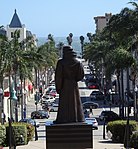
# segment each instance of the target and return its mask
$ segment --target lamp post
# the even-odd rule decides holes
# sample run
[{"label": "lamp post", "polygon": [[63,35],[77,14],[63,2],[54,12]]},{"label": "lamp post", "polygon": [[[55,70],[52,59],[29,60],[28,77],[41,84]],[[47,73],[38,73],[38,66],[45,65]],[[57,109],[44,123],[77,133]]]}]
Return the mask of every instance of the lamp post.
[{"label": "lamp post", "polygon": [[11,83],[11,78],[9,75],[9,81],[10,95],[10,118],[13,119],[13,106],[12,108],[13,104],[12,106],[12,101],[16,102],[17,100],[16,92],[14,86],[14,84],[13,79]]},{"label": "lamp post", "polygon": [[110,104],[110,111],[111,111],[112,99],[112,90],[110,88],[109,91],[110,101],[109,106]]},{"label": "lamp post", "polygon": [[26,118],[26,93],[27,93],[25,89],[23,91],[24,96],[24,100],[23,105],[24,103],[23,114],[24,116],[22,117]]},{"label": "lamp post", "polygon": [[4,120],[5,118],[4,113],[4,109],[3,96],[4,98],[3,94],[3,90],[4,89],[0,88],[0,100],[2,109],[1,110],[1,124],[4,124]]},{"label": "lamp post", "polygon": [[104,116],[103,121],[103,139],[105,139],[105,128],[106,122],[106,118]]}]

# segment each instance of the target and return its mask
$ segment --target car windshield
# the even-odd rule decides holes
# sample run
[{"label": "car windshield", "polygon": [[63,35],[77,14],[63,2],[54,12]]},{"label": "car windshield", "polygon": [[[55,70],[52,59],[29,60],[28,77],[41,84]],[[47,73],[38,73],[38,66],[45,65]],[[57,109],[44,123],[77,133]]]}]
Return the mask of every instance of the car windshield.
[{"label": "car windshield", "polygon": [[23,119],[21,120],[19,121],[21,122],[27,122],[27,119]]},{"label": "car windshield", "polygon": [[102,92],[98,91],[93,91],[91,94],[95,95],[100,94],[102,94]]},{"label": "car windshield", "polygon": [[85,118],[85,120],[89,121],[93,121],[93,122],[97,120],[94,118]]},{"label": "car windshield", "polygon": [[112,111],[102,111],[101,115],[118,115]]},{"label": "car windshield", "polygon": [[96,104],[93,102],[84,102],[83,105],[88,104]]},{"label": "car windshield", "polygon": [[82,102],[83,103],[87,101],[90,101],[91,100],[90,97],[86,96],[87,97],[80,97]]},{"label": "car windshield", "polygon": [[39,110],[39,112],[45,114],[46,112],[42,110]]}]

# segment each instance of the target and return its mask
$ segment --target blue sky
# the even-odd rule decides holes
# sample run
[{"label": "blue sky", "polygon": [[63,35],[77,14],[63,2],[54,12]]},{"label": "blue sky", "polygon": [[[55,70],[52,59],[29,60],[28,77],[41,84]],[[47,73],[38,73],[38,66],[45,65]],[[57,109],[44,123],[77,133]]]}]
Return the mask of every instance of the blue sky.
[{"label": "blue sky", "polygon": [[131,7],[131,5],[127,3],[131,1],[129,0],[77,0],[24,0],[1,0],[0,5],[0,25],[4,25],[5,26],[9,24],[16,8],[17,12],[22,24],[25,24],[26,28],[36,35],[38,37],[46,37],[50,33],[55,37],[60,37],[64,36],[64,37],[68,36],[69,33],[73,33],[74,36],[82,36],[80,35],[86,36],[87,32],[95,33],[95,23],[93,18],[97,16],[104,16],[106,12],[107,13],[111,13],[114,14],[118,13],[125,7]]}]

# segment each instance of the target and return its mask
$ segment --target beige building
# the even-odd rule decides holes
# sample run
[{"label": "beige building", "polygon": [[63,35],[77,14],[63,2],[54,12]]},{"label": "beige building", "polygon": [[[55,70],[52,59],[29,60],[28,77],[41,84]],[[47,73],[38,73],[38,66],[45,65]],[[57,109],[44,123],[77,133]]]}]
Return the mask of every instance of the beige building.
[{"label": "beige building", "polygon": [[105,16],[100,16],[94,17],[95,22],[96,26],[96,33],[103,30],[103,29],[107,24],[112,16],[112,13],[105,13]]}]

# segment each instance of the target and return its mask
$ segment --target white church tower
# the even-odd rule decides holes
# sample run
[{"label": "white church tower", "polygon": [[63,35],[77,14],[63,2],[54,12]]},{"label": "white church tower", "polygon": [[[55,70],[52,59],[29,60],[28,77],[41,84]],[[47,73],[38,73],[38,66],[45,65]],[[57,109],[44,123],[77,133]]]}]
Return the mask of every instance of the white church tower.
[{"label": "white church tower", "polygon": [[25,39],[26,39],[26,29],[25,25],[22,25],[20,20],[17,14],[16,9],[15,10],[15,11],[11,21],[9,25],[7,25],[7,35],[6,35],[10,41],[12,39],[15,31],[18,30],[20,31],[19,38],[19,42],[20,42]]}]

